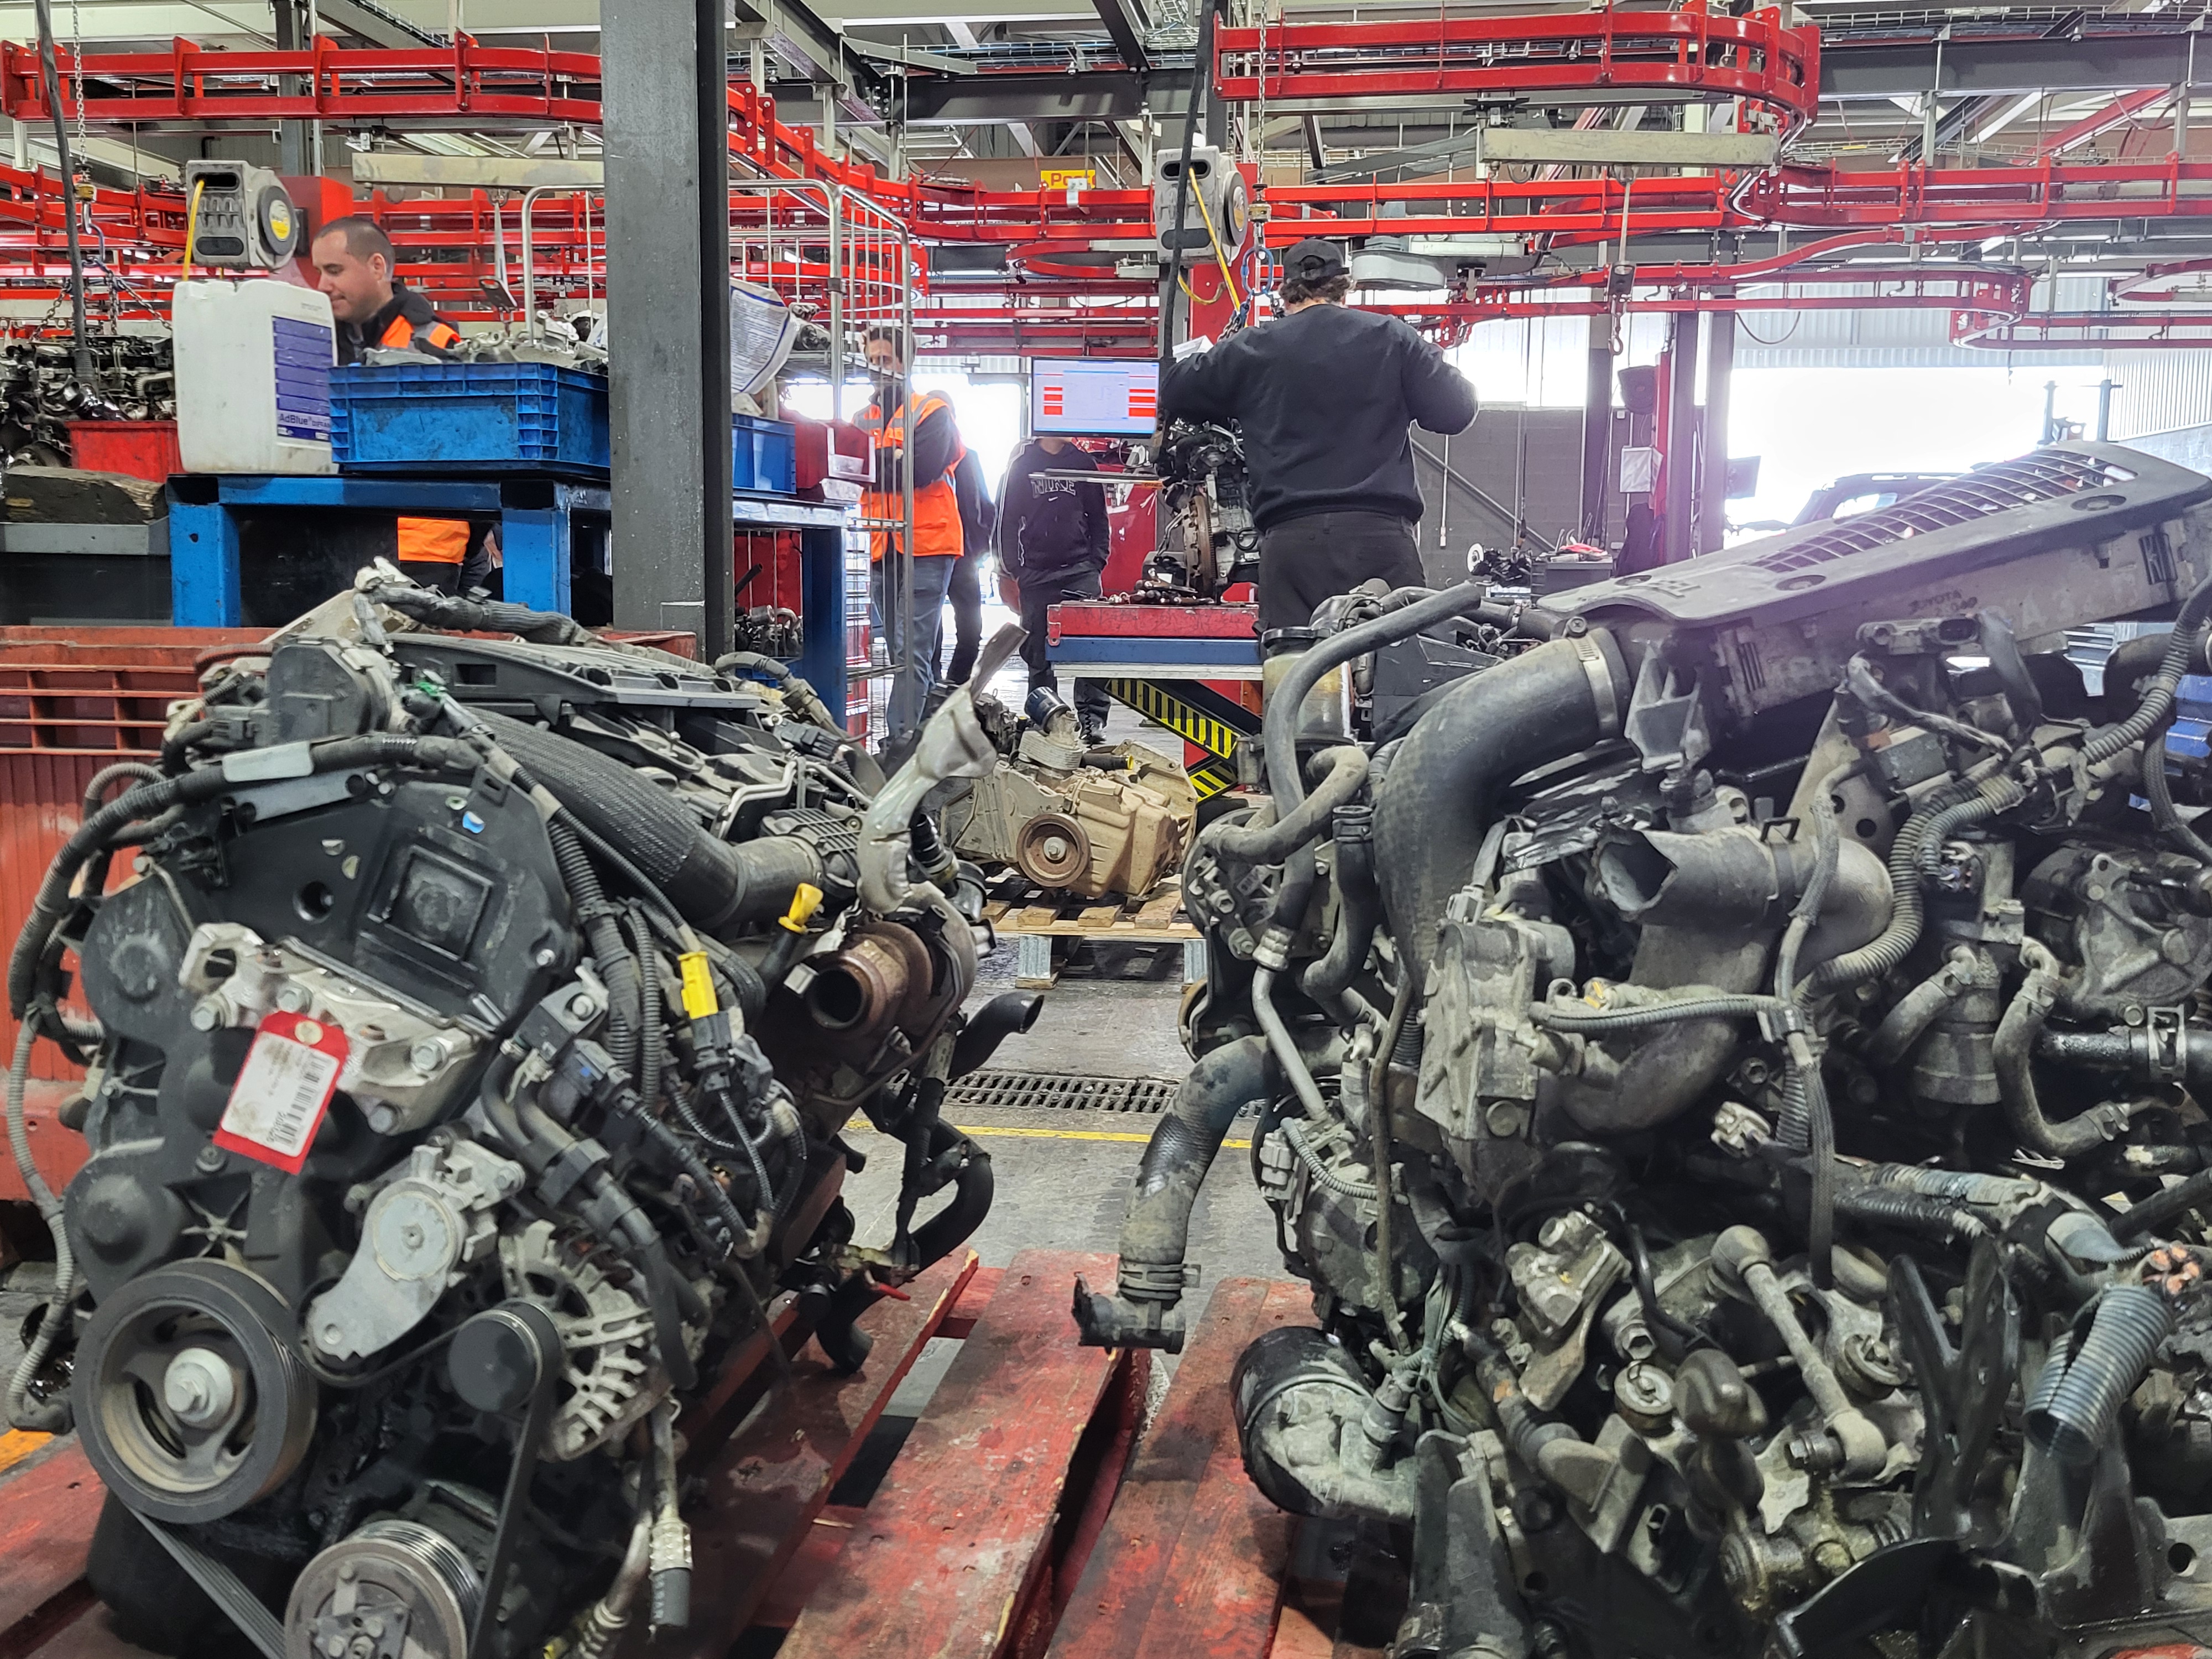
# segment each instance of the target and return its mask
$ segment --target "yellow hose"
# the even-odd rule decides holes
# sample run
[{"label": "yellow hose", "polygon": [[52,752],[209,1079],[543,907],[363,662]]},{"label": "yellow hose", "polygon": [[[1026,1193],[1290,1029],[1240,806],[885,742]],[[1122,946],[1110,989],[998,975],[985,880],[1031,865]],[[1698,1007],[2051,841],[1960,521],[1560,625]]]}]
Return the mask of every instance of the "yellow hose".
[{"label": "yellow hose", "polygon": [[1210,214],[1203,191],[1194,191],[1198,205],[1233,307],[1241,306],[1243,301],[1231,273],[1230,265]]},{"label": "yellow hose", "polygon": [[195,180],[188,206],[187,229],[184,253],[183,277],[189,278],[192,266],[195,246],[197,213],[205,181],[204,178]]}]

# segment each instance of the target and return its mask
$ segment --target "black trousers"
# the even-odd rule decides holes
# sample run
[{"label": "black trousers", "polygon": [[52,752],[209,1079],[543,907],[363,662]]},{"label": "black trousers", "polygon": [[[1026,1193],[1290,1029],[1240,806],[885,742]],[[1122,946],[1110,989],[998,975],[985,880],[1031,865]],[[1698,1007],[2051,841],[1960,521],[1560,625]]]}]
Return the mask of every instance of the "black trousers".
[{"label": "black trousers", "polygon": [[[1102,581],[1097,570],[1079,570],[1043,578],[1019,578],[1020,622],[1026,633],[1021,649],[1031,690],[1042,686],[1058,690],[1058,679],[1048,659],[1048,608],[1056,603],[1099,597]],[[1079,716],[1091,716],[1103,723],[1111,702],[1101,684],[1088,678],[1077,680],[1071,701]]]},{"label": "black trousers", "polygon": [[1262,533],[1258,591],[1260,632],[1307,625],[1316,605],[1331,596],[1348,592],[1361,583],[1379,577],[1392,587],[1425,585],[1427,580],[1415,543],[1413,525],[1392,514],[1346,510],[1304,516],[1273,526]]},{"label": "black trousers", "polygon": [[955,637],[950,668],[939,675],[940,682],[950,684],[964,684],[969,678],[980,650],[983,603],[978,569],[981,559],[977,554],[964,554],[955,565],[947,588],[947,598],[954,615]]}]

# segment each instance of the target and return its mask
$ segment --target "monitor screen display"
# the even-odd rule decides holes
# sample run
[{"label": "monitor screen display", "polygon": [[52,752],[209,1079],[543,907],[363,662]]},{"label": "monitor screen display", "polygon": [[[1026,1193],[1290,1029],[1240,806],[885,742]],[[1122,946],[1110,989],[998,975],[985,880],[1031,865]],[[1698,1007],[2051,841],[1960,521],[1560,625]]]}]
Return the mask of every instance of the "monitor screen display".
[{"label": "monitor screen display", "polygon": [[1030,425],[1034,434],[1053,435],[1147,436],[1154,430],[1157,419],[1158,364],[1150,360],[1039,359],[1031,363]]}]

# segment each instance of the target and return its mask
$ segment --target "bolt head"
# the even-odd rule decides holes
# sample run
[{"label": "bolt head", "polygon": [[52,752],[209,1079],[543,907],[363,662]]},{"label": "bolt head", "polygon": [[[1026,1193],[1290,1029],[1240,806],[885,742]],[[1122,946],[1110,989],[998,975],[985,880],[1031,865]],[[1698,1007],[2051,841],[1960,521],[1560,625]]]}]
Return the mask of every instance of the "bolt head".
[{"label": "bolt head", "polygon": [[163,1401],[170,1411],[189,1426],[210,1427],[228,1418],[238,1401],[237,1377],[228,1362],[207,1348],[194,1346],[184,1349],[172,1358],[163,1375]]},{"label": "bolt head", "polygon": [[568,1010],[571,1015],[580,1019],[588,1018],[596,1012],[598,1005],[589,993],[579,993],[569,1000]]},{"label": "bolt head", "polygon": [[196,1167],[204,1171],[212,1173],[223,1167],[226,1155],[222,1150],[211,1143],[202,1147],[195,1158]]},{"label": "bolt head", "polygon": [[194,1029],[204,1032],[217,1029],[223,1022],[223,1010],[213,999],[208,999],[196,1005],[190,1016],[191,1023]]},{"label": "bolt head", "polygon": [[295,982],[289,982],[278,987],[275,995],[276,1006],[281,1011],[292,1013],[304,1012],[311,1004],[310,994],[305,988]]},{"label": "bolt head", "polygon": [[534,958],[536,964],[541,968],[550,967],[557,958],[555,951],[550,946],[539,948]]},{"label": "bolt head", "polygon": [[445,1061],[447,1055],[445,1045],[435,1038],[425,1038],[416,1042],[410,1049],[409,1062],[414,1071],[426,1074],[434,1073]]}]

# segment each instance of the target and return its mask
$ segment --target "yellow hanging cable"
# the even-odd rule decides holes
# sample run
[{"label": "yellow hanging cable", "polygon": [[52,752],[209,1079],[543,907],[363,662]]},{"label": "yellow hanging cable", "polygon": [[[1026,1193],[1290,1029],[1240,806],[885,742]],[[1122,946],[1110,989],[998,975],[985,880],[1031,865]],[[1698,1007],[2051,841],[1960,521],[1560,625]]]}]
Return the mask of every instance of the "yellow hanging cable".
[{"label": "yellow hanging cable", "polygon": [[205,182],[204,178],[195,181],[188,205],[187,228],[184,253],[183,278],[190,279],[195,248],[197,214]]},{"label": "yellow hanging cable", "polygon": [[1206,201],[1204,191],[1194,191],[1214,252],[1233,307],[1242,306],[1243,302]]}]

